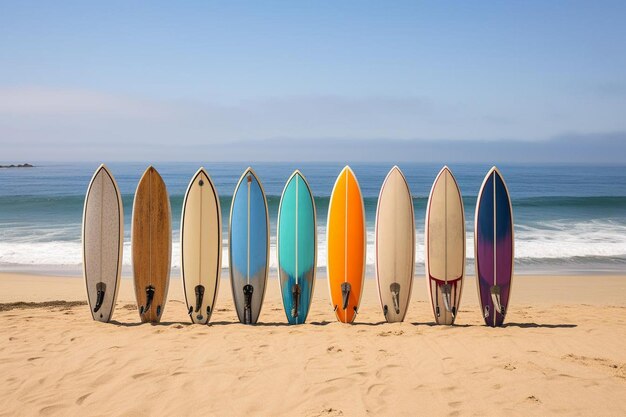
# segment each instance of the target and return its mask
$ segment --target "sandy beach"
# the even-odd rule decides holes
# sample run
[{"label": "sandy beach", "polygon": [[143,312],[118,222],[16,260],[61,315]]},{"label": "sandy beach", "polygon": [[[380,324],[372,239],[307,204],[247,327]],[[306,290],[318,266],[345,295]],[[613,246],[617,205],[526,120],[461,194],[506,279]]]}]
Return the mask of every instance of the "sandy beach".
[{"label": "sandy beach", "polygon": [[423,279],[416,279],[411,305],[405,323],[384,324],[373,279],[368,279],[356,325],[337,323],[328,301],[326,280],[318,279],[312,309],[307,325],[287,326],[275,277],[271,278],[259,326],[239,325],[232,305],[229,281],[222,279],[218,304],[210,326],[191,325],[186,317],[180,279],[174,277],[161,325],[139,324],[130,278],[123,279],[113,323],[105,324],[92,321],[85,302],[82,278],[0,274],[0,373],[4,381],[0,388],[1,416],[33,415],[128,416],[169,415],[302,415],[309,416],[420,415],[446,416],[465,415],[625,415],[626,407],[626,276],[518,276],[514,284],[513,300],[505,328],[485,328],[479,315],[474,278],[468,278],[457,326],[434,326]]}]

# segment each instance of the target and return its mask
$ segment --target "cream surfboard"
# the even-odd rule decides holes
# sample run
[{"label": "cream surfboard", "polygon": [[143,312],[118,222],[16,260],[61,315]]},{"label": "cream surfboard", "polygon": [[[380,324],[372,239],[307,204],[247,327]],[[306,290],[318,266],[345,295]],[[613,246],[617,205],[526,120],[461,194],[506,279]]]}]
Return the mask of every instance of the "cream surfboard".
[{"label": "cream surfboard", "polygon": [[133,207],[131,238],[135,294],[141,321],[159,323],[164,310],[170,279],[171,253],[171,215],[170,202],[165,183],[155,168],[150,166],[144,173],[139,182],[135,195]]},{"label": "cream surfboard", "polygon": [[221,217],[219,197],[213,182],[204,168],[200,168],[193,177],[189,184],[184,199],[181,218],[181,272],[188,313],[193,323],[206,324],[210,319],[216,301],[220,279],[222,242],[221,241]]},{"label": "cream surfboard", "polygon": [[458,312],[462,294],[465,271],[465,255],[466,251],[464,209],[460,189],[450,169],[446,166],[441,169],[432,186],[427,206],[425,228],[425,264],[427,288],[432,307],[435,320],[437,324],[453,324]]},{"label": "cream surfboard", "polygon": [[385,319],[389,322],[403,321],[406,314],[411,294],[414,266],[415,238],[414,215],[412,199],[408,184],[402,172],[398,167],[394,166],[389,172],[382,185],[379,196],[376,217],[375,234],[376,256],[376,274],[379,298]]},{"label": "cream surfboard", "polygon": [[121,274],[123,243],[123,206],[120,192],[114,177],[103,163],[95,172],[88,187],[84,206],[82,235],[83,251],[83,269],[89,305],[93,319],[98,321],[107,322],[111,319],[116,302],[120,282]]}]

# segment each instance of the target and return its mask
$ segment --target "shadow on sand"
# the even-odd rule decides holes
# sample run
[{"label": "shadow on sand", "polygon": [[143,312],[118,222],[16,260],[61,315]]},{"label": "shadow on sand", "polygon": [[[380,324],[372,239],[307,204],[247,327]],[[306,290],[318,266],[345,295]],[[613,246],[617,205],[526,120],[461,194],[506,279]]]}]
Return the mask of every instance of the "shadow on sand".
[{"label": "shadow on sand", "polygon": [[[499,327],[507,328],[505,327],[532,328],[548,328],[552,329],[565,328],[574,328],[578,326],[575,324],[549,324],[527,323],[506,323]],[[438,326],[456,328],[479,327],[493,327],[482,324],[462,324],[444,325],[440,325],[434,322],[413,322],[412,325],[419,326],[423,326],[436,327]]]},{"label": "shadow on sand", "polygon": [[566,328],[575,328],[578,326],[575,324],[549,324],[527,323],[504,323],[502,327],[508,327],[531,328],[547,328],[551,329]]},{"label": "shadow on sand", "polygon": [[[506,323],[500,327],[506,328],[511,327],[524,328],[570,329],[578,326],[575,324],[550,324],[528,323]],[[161,326],[167,327],[175,325],[186,326],[195,325],[190,322],[186,322],[166,321],[158,323],[126,322],[120,322],[112,319],[109,323],[113,325],[125,327],[132,327],[144,325]],[[483,324],[464,324],[440,325],[434,322],[412,322],[411,325],[416,326],[461,328],[476,327],[490,327]],[[255,324],[245,326],[268,327],[297,327],[300,325],[293,325],[286,322],[258,322]],[[238,321],[216,321],[209,322],[208,326],[244,325]],[[371,323],[367,322],[356,322],[349,325],[355,326],[381,326],[389,323],[385,321]],[[334,322],[323,320],[325,321],[315,321],[303,323],[314,326],[325,326]]]}]

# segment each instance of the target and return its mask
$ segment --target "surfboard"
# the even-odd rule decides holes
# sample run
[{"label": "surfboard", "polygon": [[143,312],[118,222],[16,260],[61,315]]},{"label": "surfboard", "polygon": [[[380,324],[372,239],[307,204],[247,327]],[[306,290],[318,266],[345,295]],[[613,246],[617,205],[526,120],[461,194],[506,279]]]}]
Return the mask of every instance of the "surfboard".
[{"label": "surfboard", "polygon": [[376,275],[379,298],[385,319],[389,322],[398,322],[404,320],[410,300],[412,286],[414,266],[415,238],[414,215],[412,199],[409,187],[405,177],[398,167],[394,166],[387,175],[382,185],[379,195],[376,215],[375,234],[376,260]]},{"label": "surfboard", "polygon": [[123,230],[124,224],[121,194],[113,175],[103,163],[95,172],[88,186],[84,205],[82,230],[83,270],[90,310],[94,320],[108,322],[111,318],[115,307],[121,276],[123,245]]},{"label": "surfboard", "polygon": [[316,213],[313,195],[305,178],[300,171],[296,170],[289,178],[282,192],[278,213],[277,230],[277,248],[279,280],[283,303],[288,322],[292,324],[304,323],[308,314],[314,288],[317,247],[316,246]]},{"label": "surfboard", "polygon": [[328,211],[327,234],[327,269],[331,303],[338,320],[345,323],[352,323],[358,312],[362,293],[365,268],[366,250],[365,212],[361,191],[356,177],[350,167],[346,166],[339,175],[335,183],[330,199]]},{"label": "surfboard", "polygon": [[141,322],[160,322],[164,310],[169,285],[171,258],[171,215],[170,202],[165,183],[155,168],[151,166],[146,169],[140,180],[135,194],[132,218],[131,239],[135,294]]},{"label": "surfboard", "polygon": [[247,324],[255,324],[258,320],[262,306],[267,282],[269,259],[269,221],[267,201],[262,185],[252,168],[248,168],[241,177],[236,186],[231,206],[229,225],[229,255],[231,286],[236,310],[240,322]]},{"label": "surfboard", "polygon": [[466,250],[464,209],[461,192],[454,176],[448,167],[444,166],[439,173],[433,183],[427,205],[425,228],[425,264],[427,289],[436,324],[453,324],[458,314],[462,294],[465,271],[465,260]]},{"label": "surfboard", "polygon": [[480,189],[476,206],[474,236],[478,295],[482,314],[487,325],[493,327],[502,325],[509,307],[514,264],[514,233],[512,207],[507,187],[501,174],[497,168],[493,167],[486,176]]},{"label": "surfboard", "polygon": [[220,282],[222,242],[221,238],[221,214],[218,193],[211,179],[203,167],[194,174],[189,184],[184,198],[181,217],[181,274],[188,313],[193,323],[207,324],[214,309]]}]

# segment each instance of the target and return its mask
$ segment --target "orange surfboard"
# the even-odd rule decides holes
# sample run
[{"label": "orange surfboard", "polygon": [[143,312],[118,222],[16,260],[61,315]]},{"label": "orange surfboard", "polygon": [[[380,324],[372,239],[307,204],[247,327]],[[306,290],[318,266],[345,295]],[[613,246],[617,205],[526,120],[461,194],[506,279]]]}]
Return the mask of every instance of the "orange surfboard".
[{"label": "orange surfboard", "polygon": [[331,196],[328,211],[327,236],[327,269],[331,303],[338,320],[345,323],[352,323],[358,311],[363,288],[363,282],[365,270],[366,244],[365,215],[363,200],[358,182],[352,170],[347,165],[339,175],[335,183]]}]

